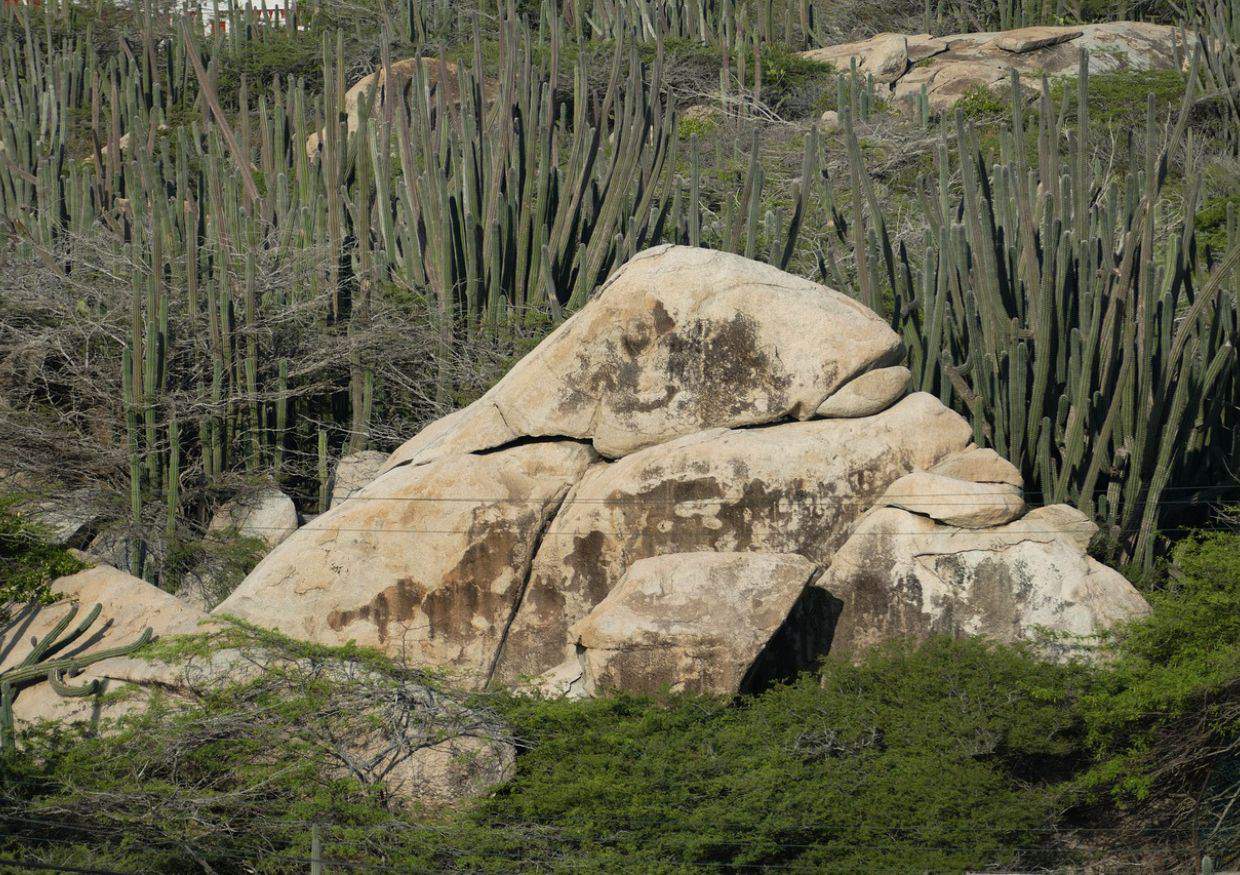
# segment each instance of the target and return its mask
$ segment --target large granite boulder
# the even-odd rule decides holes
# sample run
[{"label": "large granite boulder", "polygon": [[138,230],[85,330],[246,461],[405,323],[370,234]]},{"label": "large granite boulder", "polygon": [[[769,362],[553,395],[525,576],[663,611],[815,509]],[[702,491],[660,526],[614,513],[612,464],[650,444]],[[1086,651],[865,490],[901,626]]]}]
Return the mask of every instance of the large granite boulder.
[{"label": "large granite boulder", "polygon": [[734,694],[758,690],[770,681],[810,666],[830,642],[830,620],[817,601],[798,607],[819,570],[814,563],[794,554],[708,552],[675,554],[636,561],[609,595],[569,630],[570,653],[563,664],[552,669],[539,681],[543,692],[553,695],[591,696],[611,689],[640,693],[679,692]]},{"label": "large granite boulder", "polygon": [[[371,644],[410,664],[446,670],[469,687],[526,687],[585,694],[612,687],[649,691],[664,688],[736,693],[822,657],[838,615],[828,655],[854,656],[863,647],[899,636],[978,633],[1005,641],[1029,638],[1040,625],[1085,638],[1143,610],[1144,602],[1122,578],[1087,558],[1088,521],[1061,508],[1026,513],[1020,473],[992,450],[972,446],[970,424],[928,393],[905,394],[909,380],[898,338],[876,314],[837,292],[738,256],[664,245],[637,256],[478,402],[429,426],[396,451],[374,481],[285,540],[217,610],[315,642]],[[953,545],[927,578],[926,557],[947,540]],[[1038,525],[1056,532],[1048,541],[1033,535]]]},{"label": "large granite boulder", "polygon": [[273,627],[293,637],[328,644],[356,641],[418,664],[451,668],[463,684],[482,685],[489,679],[512,617],[520,604],[534,552],[566,493],[597,457],[586,443],[564,441],[528,444],[485,455],[450,455],[420,466],[403,466],[386,472],[347,501],[313,520],[274,550],[214,612]]},{"label": "large granite boulder", "polygon": [[635,256],[602,286],[588,305],[564,323],[476,403],[432,425],[394,452],[387,467],[409,462],[418,464],[445,454],[486,450],[528,437],[566,437],[591,441],[600,454],[611,459],[705,429],[763,424],[789,419],[808,420],[828,397],[864,371],[897,363],[902,356],[899,338],[882,319],[856,301],[820,285],[737,255],[681,246],[659,246]]},{"label": "large granite boulder", "polygon": [[958,34],[936,38],[926,35],[881,34],[864,41],[810,50],[801,55],[847,72],[854,62],[861,75],[871,74],[900,101],[916,101],[924,86],[932,110],[943,111],[977,88],[996,90],[1010,84],[1013,69],[1024,87],[1037,90],[1042,76],[1074,75],[1079,71],[1080,51],[1087,50],[1089,73],[1177,69],[1191,52],[1184,50],[1181,33],[1173,26],[1124,21],[1066,27],[1036,26],[1007,31]]},{"label": "large granite boulder", "polygon": [[877,502],[892,482],[910,471],[927,468],[970,443],[969,424],[930,395],[920,393],[907,397],[882,414],[856,419],[831,419],[747,429],[707,431],[637,452],[614,463],[596,465],[587,472],[550,528],[534,563],[529,586],[511,629],[496,676],[507,683],[541,673],[559,661],[567,630],[607,596],[634,562],[652,556],[703,551],[797,553],[824,567],[847,538],[855,521]]}]

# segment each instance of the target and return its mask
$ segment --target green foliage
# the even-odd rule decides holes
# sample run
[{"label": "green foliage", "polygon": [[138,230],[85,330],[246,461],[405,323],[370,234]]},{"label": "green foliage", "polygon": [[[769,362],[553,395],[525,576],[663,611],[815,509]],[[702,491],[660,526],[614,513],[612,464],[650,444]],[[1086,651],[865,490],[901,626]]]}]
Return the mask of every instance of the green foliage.
[{"label": "green foliage", "polygon": [[1183,762],[1181,775],[1168,775],[1166,757],[1180,757],[1196,743],[1203,751],[1240,750],[1240,534],[1217,532],[1192,537],[1176,546],[1168,585],[1148,595],[1154,613],[1123,630],[1116,645],[1117,659],[1099,690],[1087,699],[1086,715],[1092,744],[1104,757],[1094,777],[1113,784],[1116,792],[1145,799],[1169,777],[1191,785],[1192,763]]},{"label": "green foliage", "polygon": [[1198,241],[1203,246],[1219,254],[1225,252],[1230,242],[1228,222],[1240,217],[1240,193],[1226,196],[1220,196],[1206,200],[1195,216],[1195,227]]},{"label": "green foliage", "polygon": [[53,599],[46,587],[54,579],[82,570],[85,566],[65,549],[47,544],[38,526],[24,519],[14,508],[15,499],[0,499],[0,618],[5,604],[21,603],[33,600],[47,603]]},{"label": "green foliage", "polygon": [[561,848],[589,860],[594,872],[626,865],[649,871],[791,864],[802,871],[922,871],[1014,863],[1020,855],[1008,849],[1043,844],[1036,834],[1055,806],[1054,784],[1043,780],[1078,753],[1070,701],[1076,670],[1034,662],[1017,651],[943,639],[918,650],[893,649],[876,654],[857,667],[832,663],[820,679],[808,676],[730,708],[715,700],[676,698],[665,704],[624,697],[583,703],[516,701],[508,713],[519,737],[535,739],[514,782],[482,806],[483,823],[510,829],[527,822],[553,826]]},{"label": "green foliage", "polygon": [[319,92],[323,87],[322,35],[320,31],[296,31],[291,33],[284,29],[261,29],[261,38],[242,41],[235,50],[226,42],[224,51],[218,61],[219,67],[217,87],[221,100],[231,108],[235,108],[242,77],[247,80],[252,93],[268,88],[273,80],[278,80],[283,86],[291,76],[293,80],[303,79],[310,92]]},{"label": "green foliage", "polygon": [[[1088,105],[1090,122],[1115,127],[1143,125],[1151,98],[1156,117],[1165,118],[1179,108],[1187,82],[1186,74],[1178,70],[1123,70],[1112,72],[1091,74],[1088,78]],[[1063,101],[1065,93],[1072,95],[1077,88],[1076,79],[1064,77],[1056,79],[1052,84],[1052,100],[1058,104]],[[1076,117],[1076,106],[1072,103],[1072,111],[1066,120],[1073,121]]]},{"label": "green foliage", "polygon": [[1009,115],[1011,106],[1010,94],[1004,94],[1003,90],[995,91],[983,86],[976,86],[965,93],[956,106],[964,117],[974,122],[996,121]]},{"label": "green foliage", "polygon": [[[143,658],[200,665],[222,650],[240,651],[266,671],[202,690],[197,701],[175,708],[159,699],[104,738],[86,738],[49,726],[26,738],[27,757],[0,759],[0,851],[49,861],[165,871],[208,865],[218,871],[296,872],[305,868],[311,822],[321,822],[326,856],[353,865],[453,871],[508,871],[527,865],[574,872],[735,870],[772,866],[807,872],[928,871],[1071,865],[1100,854],[1071,831],[1100,822],[1109,830],[1133,828],[1133,842],[1174,841],[1185,815],[1181,809],[1148,810],[1154,799],[1189,799],[1188,785],[1210,788],[1203,821],[1212,823],[1240,778],[1226,763],[1237,744],[1240,635],[1240,535],[1212,534],[1186,541],[1175,551],[1166,588],[1152,594],[1153,615],[1116,635],[1112,660],[1097,667],[1044,663],[1021,649],[945,639],[871,652],[858,666],[830,661],[821,672],[741,701],[677,695],[656,699],[622,696],[579,702],[510,698],[471,700],[505,719],[522,748],[514,778],[491,797],[454,810],[413,813],[374,784],[342,773],[325,749],[373,720],[359,703],[388,696],[409,681],[443,691],[442,681],[403,669],[371,649],[302,643],[240,623],[211,634],[164,639],[143,651]],[[1203,847],[1225,861],[1234,850],[1234,824],[1202,833]]]},{"label": "green foliage", "polygon": [[[375,788],[341,775],[323,754],[323,740],[347,730],[328,716],[357,695],[351,681],[307,673],[307,667],[359,661],[395,681],[405,674],[367,651],[300,644],[240,626],[213,639],[197,636],[158,643],[149,657],[193,661],[226,646],[282,655],[261,679],[219,687],[188,708],[170,709],[157,703],[109,737],[85,739],[50,731],[28,741],[39,760],[4,761],[0,821],[13,817],[8,847],[64,863],[89,850],[96,862],[162,872],[194,864],[194,855],[221,871],[237,871],[246,859],[265,872],[297,871],[307,857],[305,822],[322,819],[328,856],[356,863],[462,870],[502,870],[525,861],[559,860],[576,871],[669,871],[786,865],[805,871],[852,872],[865,865],[904,871],[1009,864],[1039,856],[1012,849],[1046,846],[1042,831],[1058,805],[1057,777],[1080,754],[1073,700],[1081,671],[1033,661],[1018,651],[971,642],[938,641],[919,649],[889,649],[857,667],[841,664],[736,706],[719,699],[676,696],[663,701],[625,697],[585,702],[493,700],[525,747],[514,781],[473,808],[410,821]],[[57,826],[40,825],[54,811]]]}]

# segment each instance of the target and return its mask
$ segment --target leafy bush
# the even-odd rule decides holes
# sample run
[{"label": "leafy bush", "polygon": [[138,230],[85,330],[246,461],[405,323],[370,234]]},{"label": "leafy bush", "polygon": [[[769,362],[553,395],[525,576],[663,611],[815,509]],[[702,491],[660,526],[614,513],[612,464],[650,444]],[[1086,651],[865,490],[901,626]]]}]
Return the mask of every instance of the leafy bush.
[{"label": "leafy bush", "polygon": [[157,645],[155,657],[200,660],[222,646],[252,646],[285,655],[279,667],[259,679],[216,689],[189,708],[154,707],[128,719],[114,736],[88,739],[53,727],[26,737],[25,756],[0,760],[0,852],[52,862],[145,870],[302,871],[309,856],[310,822],[321,823],[324,855],[342,865],[449,871],[510,871],[521,867],[579,872],[732,870],[771,866],[802,871],[958,871],[992,866],[1049,867],[1109,859],[1118,844],[1183,862],[1185,823],[1200,821],[1202,849],[1226,864],[1240,852],[1226,802],[1240,786],[1236,763],[1240,728],[1240,534],[1209,534],[1184,542],[1175,552],[1167,586],[1150,596],[1154,614],[1115,635],[1111,661],[1096,667],[1042,663],[1020,649],[945,639],[873,652],[859,665],[830,662],[821,672],[741,701],[673,695],[655,699],[626,696],[579,702],[497,697],[483,703],[506,720],[521,749],[515,777],[492,797],[458,809],[411,813],[372,784],[340,773],[326,754],[360,714],[340,707],[356,687],[324,681],[326,664],[354,664],[353,677],[402,678],[404,671],[370,651],[297,643],[241,627],[226,641],[195,637]]},{"label": "leafy bush", "polygon": [[1219,532],[1189,538],[1175,549],[1169,585],[1149,596],[1154,613],[1124,630],[1116,642],[1117,662],[1099,676],[1098,687],[1083,701],[1083,715],[1097,762],[1081,782],[1089,789],[1107,788],[1119,801],[1135,803],[1143,814],[1139,827],[1199,828],[1199,842],[1225,860],[1240,854],[1240,818],[1227,816],[1240,796],[1240,534]]},{"label": "leafy bush", "polygon": [[39,528],[13,511],[13,499],[2,499],[0,503],[0,617],[6,603],[21,603],[34,599],[47,602],[51,598],[46,585],[56,578],[82,570],[85,566],[66,550],[46,543]]}]

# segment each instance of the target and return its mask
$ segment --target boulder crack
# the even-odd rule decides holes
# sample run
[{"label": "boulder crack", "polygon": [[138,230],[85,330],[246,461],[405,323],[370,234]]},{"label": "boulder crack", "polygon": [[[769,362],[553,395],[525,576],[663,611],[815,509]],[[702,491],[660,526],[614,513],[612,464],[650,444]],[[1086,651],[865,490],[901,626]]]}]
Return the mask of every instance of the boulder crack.
[{"label": "boulder crack", "polygon": [[485,690],[490,688],[503,655],[512,627],[521,608],[532,577],[536,557],[549,528],[555,520],[567,497],[572,490],[572,486],[565,486],[548,503],[547,511],[543,520],[531,543],[527,564],[517,593],[488,667],[481,689]]}]

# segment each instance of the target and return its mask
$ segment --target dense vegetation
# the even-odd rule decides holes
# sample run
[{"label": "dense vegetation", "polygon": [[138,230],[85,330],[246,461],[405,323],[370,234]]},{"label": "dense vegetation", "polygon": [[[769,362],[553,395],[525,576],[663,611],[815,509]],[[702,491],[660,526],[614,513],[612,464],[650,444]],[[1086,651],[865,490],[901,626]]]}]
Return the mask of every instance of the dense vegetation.
[{"label": "dense vegetation", "polygon": [[[1240,536],[1213,533],[1183,541],[1168,568],[1171,584],[1153,597],[1154,614],[1118,634],[1112,660],[1099,667],[1049,664],[1019,650],[964,639],[874,652],[857,666],[838,663],[742,702],[679,695],[653,700],[622,696],[583,702],[490,698],[475,703],[506,718],[521,748],[515,778],[490,798],[450,811],[412,811],[374,786],[341,775],[329,755],[332,740],[362,729],[355,686],[372,671],[394,679],[410,674],[372,653],[307,646],[243,628],[227,631],[228,641],[165,641],[151,658],[178,660],[240,642],[286,651],[294,661],[255,680],[224,684],[187,709],[153,708],[126,719],[114,735],[84,738],[62,728],[26,734],[21,752],[0,762],[0,856],[135,871],[303,871],[316,823],[325,857],[339,865],[421,870],[682,871],[772,866],[803,871],[959,871],[993,866],[1031,868],[1092,861],[1189,872],[1204,853],[1224,863],[1240,855],[1240,819],[1230,814],[1240,789]],[[308,668],[334,659],[366,669],[329,682]]]},{"label": "dense vegetation", "polygon": [[[395,7],[304,4],[287,27],[266,26],[252,13],[235,12],[228,31],[208,38],[166,12],[62,2],[0,15],[0,138],[6,159],[0,164],[0,379],[6,404],[0,434],[7,475],[54,493],[90,487],[112,545],[107,557],[174,592],[186,580],[213,508],[238,491],[272,478],[309,514],[323,508],[334,457],[367,447],[389,449],[426,422],[475,398],[634,251],[667,239],[733,250],[824,280],[885,312],[909,343],[919,384],[973,419],[978,442],[995,446],[1019,464],[1037,497],[1075,503],[1103,524],[1110,559],[1148,569],[1165,534],[1202,521],[1235,484],[1238,326],[1233,140],[1234,3],[1216,0],[1190,20],[1212,33],[1188,75],[1116,73],[1053,86],[1034,106],[986,93],[943,118],[886,103],[873,81],[802,59],[795,50],[890,29],[936,31],[1167,13],[1164,8],[1042,2],[871,4],[614,0],[474,9],[441,2]],[[422,66],[410,93],[431,89],[431,102],[361,100],[348,135],[344,87],[381,64],[415,55],[445,59]],[[842,112],[843,129],[818,134],[813,123],[825,108]]]},{"label": "dense vegetation", "polygon": [[[416,811],[332,767],[321,738],[357,728],[339,707],[358,687],[289,670],[219,687],[190,707],[141,710],[105,737],[49,726],[0,754],[0,858],[135,871],[302,871],[316,831],[337,868],[441,869],[920,871],[1103,864],[1189,871],[1205,856],[1240,862],[1240,542],[1225,509],[1240,489],[1240,92],[1240,3],[1229,0],[1177,6],[1156,0],[569,0],[302,3],[286,27],[234,11],[227,32],[207,36],[162,6],[63,1],[0,9],[0,604],[46,596],[45,583],[82,566],[10,505],[28,496],[89,495],[106,559],[174,592],[204,570],[226,592],[258,558],[256,545],[206,535],[213,509],[237,493],[274,480],[308,515],[325,507],[334,460],[350,451],[391,448],[425,423],[475,399],[635,251],[666,240],[735,251],[822,281],[873,306],[905,337],[915,382],[967,416],[976,439],[1021,467],[1032,503],[1073,502],[1103,527],[1093,552],[1130,570],[1155,608],[1152,617],[1120,632],[1101,666],[1044,664],[1025,651],[960,640],[885,650],[744,700],[615,697],[580,704],[494,697],[470,703],[507,721],[520,745],[516,777],[492,797],[453,811]],[[801,58],[797,51],[889,31],[946,33],[1124,17],[1176,21],[1202,33],[1185,71],[1123,71],[970,94],[952,114],[891,104],[874,81]],[[303,666],[339,661],[393,684],[440,684],[367,652],[330,650],[260,636]],[[350,134],[345,89],[381,65],[425,57],[403,101],[361,100]],[[185,659],[219,641],[169,642],[151,657]]]}]

